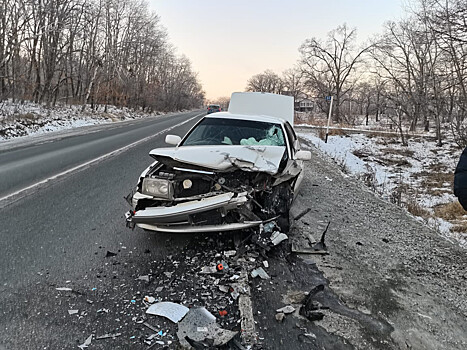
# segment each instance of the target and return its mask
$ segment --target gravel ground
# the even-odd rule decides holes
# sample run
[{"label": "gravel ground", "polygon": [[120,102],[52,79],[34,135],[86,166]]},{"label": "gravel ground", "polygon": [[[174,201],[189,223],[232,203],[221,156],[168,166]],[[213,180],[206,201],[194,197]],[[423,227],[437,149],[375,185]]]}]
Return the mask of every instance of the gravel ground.
[{"label": "gravel ground", "polygon": [[[324,274],[326,287],[320,301],[324,305],[329,307],[323,320],[311,323],[294,317],[295,322],[283,323],[283,327],[301,329],[309,344],[308,348],[323,348],[316,340],[316,330],[321,328],[331,335],[339,337],[339,346],[324,348],[343,348],[347,345],[359,349],[467,349],[467,255],[465,250],[446,240],[402,209],[377,197],[361,184],[343,174],[338,167],[311,146],[312,158],[307,167],[307,175],[293,209],[294,216],[310,208],[308,213],[295,222],[295,228],[289,238],[309,232],[319,239],[319,235],[326,223],[330,222],[326,237],[329,255],[311,257],[317,268]],[[306,288],[310,289],[318,283],[306,278],[311,272],[303,269],[304,263],[289,260],[290,264],[283,268],[292,274],[281,283],[276,280],[278,291],[282,295]],[[267,343],[268,322],[263,322],[259,328]],[[282,348],[276,341],[264,348]],[[278,327],[273,323],[269,323],[269,327]]]}]

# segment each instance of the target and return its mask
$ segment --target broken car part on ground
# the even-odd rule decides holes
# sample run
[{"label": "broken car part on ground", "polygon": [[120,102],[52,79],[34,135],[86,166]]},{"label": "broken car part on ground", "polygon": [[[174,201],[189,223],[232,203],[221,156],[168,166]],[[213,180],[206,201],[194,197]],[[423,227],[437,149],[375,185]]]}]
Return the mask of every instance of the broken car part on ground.
[{"label": "broken car part on ground", "polygon": [[303,177],[303,161],[311,158],[309,151],[301,151],[298,140],[293,129],[293,97],[261,93],[233,93],[228,112],[214,113],[205,117],[192,128],[183,139],[169,134],[165,141],[177,147],[154,149],[149,153],[156,161],[142,173],[135,190],[126,198],[134,208],[125,215],[130,226],[136,225],[147,230],[167,232],[205,232],[238,230],[258,226],[269,221],[276,220],[282,231],[289,231],[289,210]]}]

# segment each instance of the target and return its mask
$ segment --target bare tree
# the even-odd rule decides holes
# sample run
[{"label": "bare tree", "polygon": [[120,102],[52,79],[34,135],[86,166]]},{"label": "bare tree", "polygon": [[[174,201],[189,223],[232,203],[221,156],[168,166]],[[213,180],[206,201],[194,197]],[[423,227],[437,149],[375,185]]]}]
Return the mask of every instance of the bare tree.
[{"label": "bare tree", "polygon": [[61,99],[67,103],[81,103],[84,107],[90,102],[92,108],[98,104],[111,104],[146,110],[158,108],[166,110],[173,108],[180,109],[201,105],[204,95],[196,73],[191,70],[191,63],[187,58],[174,55],[174,48],[168,43],[166,31],[160,26],[158,16],[148,11],[147,4],[142,0],[130,0],[123,2],[115,0],[5,0],[0,3],[0,100],[10,97],[28,99],[51,106]]},{"label": "bare tree", "polygon": [[267,92],[272,93],[281,94],[283,87],[283,83],[281,78],[277,74],[270,70],[267,70],[262,73],[254,75],[248,80],[246,90],[247,91]]},{"label": "bare tree", "polygon": [[300,48],[302,68],[305,75],[308,81],[309,88],[315,90],[323,96],[330,95],[335,95],[335,119],[340,123],[340,109],[342,101],[342,97],[349,92],[353,85],[351,81],[352,77],[359,65],[363,60],[363,55],[370,49],[366,47],[355,49],[356,33],[356,29],[349,29],[345,24],[328,33],[327,40],[324,42],[316,38],[307,39]]}]

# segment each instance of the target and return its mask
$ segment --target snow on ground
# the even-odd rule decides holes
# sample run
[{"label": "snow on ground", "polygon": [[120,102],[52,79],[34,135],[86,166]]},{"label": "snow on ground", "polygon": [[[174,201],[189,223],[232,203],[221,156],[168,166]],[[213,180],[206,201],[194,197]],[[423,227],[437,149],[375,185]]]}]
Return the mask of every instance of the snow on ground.
[{"label": "snow on ground", "polygon": [[[84,126],[107,123],[149,116],[150,114],[137,113],[127,108],[118,108],[114,106],[98,106],[94,111],[88,105],[83,113],[81,105],[64,105],[48,108],[39,104],[28,102],[20,103],[10,100],[0,101],[0,141],[8,139],[45,133]],[[151,115],[160,115],[158,111]]]},{"label": "snow on ground", "polygon": [[[311,143],[321,151],[323,155],[330,156],[343,170],[347,174],[362,181],[372,190],[386,200],[396,203],[406,208],[419,219],[436,229],[447,239],[459,242],[462,247],[467,248],[467,234],[465,230],[453,229],[455,225],[460,224],[459,220],[448,221],[436,216],[437,208],[458,202],[452,191],[452,182],[454,170],[459,158],[461,151],[449,138],[443,147],[437,147],[434,139],[428,133],[425,137],[417,136],[409,138],[409,146],[402,146],[396,135],[384,135],[373,133],[346,132],[342,135],[329,135],[327,144],[319,137],[317,129],[310,132],[303,132],[298,135]],[[463,216],[461,221],[467,221],[467,216]]]}]

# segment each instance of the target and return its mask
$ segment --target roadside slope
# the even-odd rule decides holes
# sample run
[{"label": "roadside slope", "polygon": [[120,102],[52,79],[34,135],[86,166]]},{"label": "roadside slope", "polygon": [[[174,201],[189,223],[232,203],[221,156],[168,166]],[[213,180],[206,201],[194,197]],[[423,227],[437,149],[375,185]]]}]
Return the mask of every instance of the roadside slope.
[{"label": "roadside slope", "polygon": [[[331,312],[327,313],[325,318],[317,323],[329,332],[341,336],[357,348],[444,349],[465,349],[467,344],[467,255],[465,251],[441,237],[398,207],[382,200],[369,191],[362,185],[346,177],[335,164],[331,163],[315,148],[311,148],[313,158],[308,164],[307,175],[294,210],[297,214],[308,208],[312,209],[296,223],[298,231],[317,234],[323,222],[330,221],[326,239],[330,255],[323,257],[312,256],[314,261],[327,279],[330,287],[339,297],[341,303],[330,306]],[[373,329],[370,318],[385,320],[394,328],[389,338],[379,336],[378,329]]]},{"label": "roadside slope", "polygon": [[[311,146],[312,158],[307,164],[307,172],[299,195],[292,210],[294,217],[300,216],[289,236],[290,241],[302,240],[310,234],[317,240],[330,221],[325,240],[330,255],[301,254],[302,260],[283,246],[269,256],[271,281],[267,284],[256,280],[252,280],[259,335],[262,345],[269,349],[281,349],[286,345],[292,349],[467,349],[467,253],[457,245],[450,243],[400,208],[377,197],[361,184],[343,174],[337,165]],[[297,315],[302,302],[297,296],[311,290],[319,284],[324,284],[324,290],[313,299],[324,307],[322,320],[311,322]],[[275,321],[275,310],[287,304],[292,304],[297,311],[280,322]]]}]

